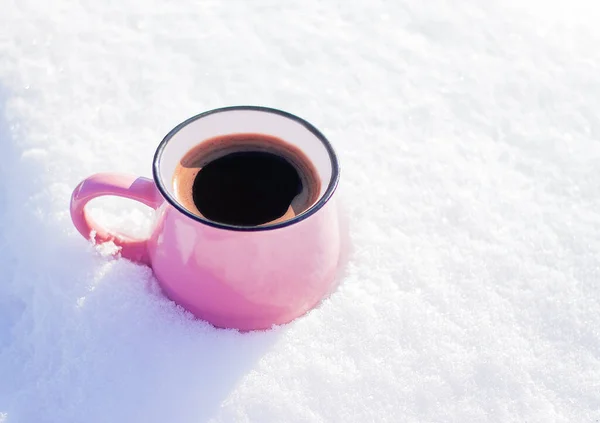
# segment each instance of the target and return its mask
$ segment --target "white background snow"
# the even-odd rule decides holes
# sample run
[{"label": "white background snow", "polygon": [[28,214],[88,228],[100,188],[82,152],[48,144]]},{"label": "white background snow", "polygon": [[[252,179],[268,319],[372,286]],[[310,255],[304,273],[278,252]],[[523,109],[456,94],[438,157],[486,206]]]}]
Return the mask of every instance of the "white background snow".
[{"label": "white background snow", "polygon": [[[600,28],[600,6],[591,1],[370,0],[285,2],[273,0],[151,1],[0,0],[0,421],[4,423],[99,422],[549,422],[592,423],[600,419]],[[67,209],[72,188],[84,177],[98,171],[118,171],[150,176],[152,154],[159,141],[177,123],[204,110],[234,104],[259,104],[284,109],[310,120],[328,136],[339,152],[344,171],[339,196],[345,201],[353,249],[339,290],[310,315],[270,332],[244,334],[216,329],[190,318],[161,295],[149,269],[109,257],[84,241],[72,227]],[[127,200],[98,200],[93,203],[95,216],[110,227],[139,234],[149,230],[151,212]]]}]

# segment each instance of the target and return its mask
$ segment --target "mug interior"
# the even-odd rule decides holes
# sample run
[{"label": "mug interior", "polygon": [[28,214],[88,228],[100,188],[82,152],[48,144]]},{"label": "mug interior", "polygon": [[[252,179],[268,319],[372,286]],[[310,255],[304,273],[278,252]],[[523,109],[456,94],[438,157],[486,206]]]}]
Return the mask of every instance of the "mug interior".
[{"label": "mug interior", "polygon": [[[195,116],[180,124],[167,135],[160,144],[154,158],[153,169],[155,181],[162,194],[172,205],[191,218],[216,227],[239,230],[267,230],[289,225],[306,218],[324,205],[335,190],[339,177],[339,169],[336,154],[327,139],[313,126],[297,116],[275,109],[252,106],[236,106],[209,111]],[[184,155],[194,147],[214,137],[238,133],[258,133],[278,137],[303,151],[315,168],[321,183],[320,193],[317,200],[310,208],[291,219],[275,224],[257,227],[249,226],[235,226],[211,221],[191,213],[178,202],[173,183],[173,178],[177,165]]]}]

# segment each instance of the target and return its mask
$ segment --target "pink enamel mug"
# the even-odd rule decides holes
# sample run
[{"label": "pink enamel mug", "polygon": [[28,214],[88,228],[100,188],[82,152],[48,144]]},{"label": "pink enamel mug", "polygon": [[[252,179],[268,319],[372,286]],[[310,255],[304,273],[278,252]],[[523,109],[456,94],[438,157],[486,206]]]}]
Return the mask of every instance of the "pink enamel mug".
[{"label": "pink enamel mug", "polygon": [[[340,259],[340,225],[333,197],[338,183],[340,170],[335,152],[325,136],[309,123],[295,115],[275,109],[252,106],[236,106],[212,110],[193,117],[178,125],[160,142],[153,159],[153,179],[113,173],[96,174],[82,181],[73,191],[70,207],[71,217],[76,228],[87,239],[93,238],[98,243],[112,241],[118,246],[122,257],[151,267],[165,295],[198,317],[218,327],[248,330],[266,329],[289,322],[313,308],[335,288],[337,270]],[[321,182],[321,190],[317,201],[305,211],[288,220],[264,226],[235,226],[215,222],[191,213],[178,202],[172,182],[177,163],[193,147],[216,136],[237,133],[261,133],[281,138],[304,152],[316,169]],[[92,199],[106,195],[123,197],[139,201],[157,211],[149,239],[136,239],[106,230],[93,221],[86,212],[85,206]]]}]

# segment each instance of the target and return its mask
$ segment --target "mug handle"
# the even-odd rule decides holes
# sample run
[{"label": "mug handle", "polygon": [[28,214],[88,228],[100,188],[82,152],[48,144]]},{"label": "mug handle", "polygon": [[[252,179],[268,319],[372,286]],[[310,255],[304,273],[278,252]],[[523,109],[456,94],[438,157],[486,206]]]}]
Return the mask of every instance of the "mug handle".
[{"label": "mug handle", "polygon": [[123,174],[107,173],[100,173],[91,176],[82,181],[75,189],[72,195],[70,205],[70,213],[74,225],[84,238],[89,239],[94,238],[96,243],[111,241],[120,248],[121,256],[135,262],[150,265],[147,247],[147,239],[136,239],[122,234],[112,233],[97,224],[88,214],[85,209],[86,204],[93,199],[102,196],[117,196],[136,200],[154,209],[158,208],[162,204],[163,200],[153,180],[146,178]]}]

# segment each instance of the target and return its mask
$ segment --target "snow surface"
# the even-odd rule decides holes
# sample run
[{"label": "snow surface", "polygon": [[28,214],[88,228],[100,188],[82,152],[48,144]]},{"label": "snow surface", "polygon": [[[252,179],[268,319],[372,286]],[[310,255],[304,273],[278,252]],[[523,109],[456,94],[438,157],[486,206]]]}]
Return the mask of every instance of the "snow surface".
[{"label": "snow surface", "polygon": [[[3,423],[92,422],[597,422],[600,418],[600,45],[599,6],[592,1],[446,0],[161,1],[0,0],[0,253],[0,419]],[[285,109],[304,117],[324,131],[338,149],[344,170],[339,195],[345,202],[353,248],[339,291],[307,316],[270,332],[244,334],[216,329],[192,319],[160,295],[150,269],[110,258],[105,248],[97,250],[76,234],[67,212],[71,189],[84,177],[98,171],[121,171],[150,176],[151,157],[158,142],[175,124],[200,111],[233,104],[259,104]],[[138,234],[149,230],[150,211],[128,200],[95,200],[94,215],[111,227]]]}]

